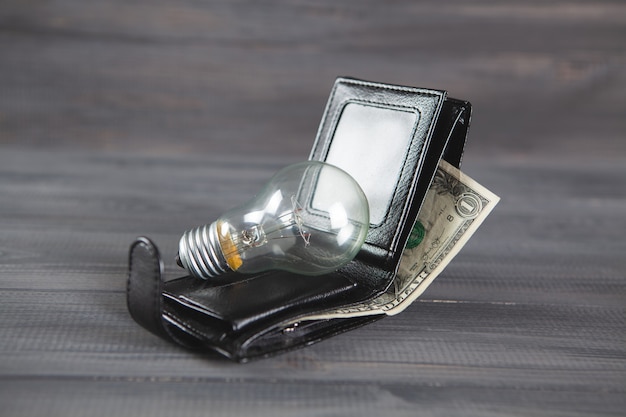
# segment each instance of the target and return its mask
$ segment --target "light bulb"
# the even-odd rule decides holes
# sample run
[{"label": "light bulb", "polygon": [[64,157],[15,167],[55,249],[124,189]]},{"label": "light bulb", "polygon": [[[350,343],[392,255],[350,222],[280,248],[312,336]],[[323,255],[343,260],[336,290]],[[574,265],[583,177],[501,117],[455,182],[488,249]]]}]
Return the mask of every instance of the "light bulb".
[{"label": "light bulb", "polygon": [[332,165],[316,161],[309,161],[291,165],[279,171],[256,197],[246,204],[227,212],[211,223],[185,232],[179,242],[178,263],[192,275],[205,279],[218,276],[227,272],[254,273],[278,269],[305,275],[321,275],[338,269],[352,260],[361,248],[369,228],[369,208],[366,196],[356,181],[344,171]]}]

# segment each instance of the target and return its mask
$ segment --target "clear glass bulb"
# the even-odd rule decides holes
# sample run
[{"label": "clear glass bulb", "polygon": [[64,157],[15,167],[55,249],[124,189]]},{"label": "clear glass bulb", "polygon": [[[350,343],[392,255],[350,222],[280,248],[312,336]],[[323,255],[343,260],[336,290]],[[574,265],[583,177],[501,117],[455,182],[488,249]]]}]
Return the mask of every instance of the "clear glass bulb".
[{"label": "clear glass bulb", "polygon": [[178,263],[193,275],[204,279],[217,276],[229,271],[252,273],[279,269],[305,275],[320,275],[336,270],[351,261],[359,251],[366,237],[369,227],[369,208],[366,196],[356,181],[344,171],[332,165],[316,161],[308,161],[288,166],[278,172],[255,198],[241,207],[228,211],[212,223],[185,232],[179,242]]}]

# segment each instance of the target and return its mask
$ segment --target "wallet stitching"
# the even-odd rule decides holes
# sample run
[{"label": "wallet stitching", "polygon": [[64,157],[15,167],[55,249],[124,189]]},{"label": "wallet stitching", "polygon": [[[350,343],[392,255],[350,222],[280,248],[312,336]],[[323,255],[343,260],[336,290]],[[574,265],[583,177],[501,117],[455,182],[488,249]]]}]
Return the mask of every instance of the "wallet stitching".
[{"label": "wallet stitching", "polygon": [[339,83],[346,83],[358,85],[371,87],[379,89],[412,92],[432,97],[441,95],[442,91],[439,92],[439,94],[428,91],[438,91],[436,90],[432,90],[412,87],[400,86],[391,85],[378,83],[344,78],[339,79]]}]

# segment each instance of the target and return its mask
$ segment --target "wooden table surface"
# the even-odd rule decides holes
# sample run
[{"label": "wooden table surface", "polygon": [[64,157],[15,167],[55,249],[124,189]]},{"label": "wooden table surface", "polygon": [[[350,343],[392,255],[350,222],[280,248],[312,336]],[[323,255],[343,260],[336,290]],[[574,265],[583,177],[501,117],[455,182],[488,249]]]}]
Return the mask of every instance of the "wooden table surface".
[{"label": "wooden table surface", "polygon": [[[4,3],[0,7],[0,359],[0,416],[339,416],[623,416],[626,412],[626,175],[626,4],[608,1],[506,1],[285,2],[161,0],[87,2],[60,0]],[[420,300],[400,314],[302,350],[242,365],[191,353],[144,332],[128,315],[125,303],[127,249],[137,235],[151,236],[166,255],[168,277],[180,274],[173,261],[179,234],[250,198],[277,168],[307,158],[333,79],[339,75],[407,85],[446,89],[451,96],[471,100],[475,109],[463,170],[503,198],[481,229]]]}]

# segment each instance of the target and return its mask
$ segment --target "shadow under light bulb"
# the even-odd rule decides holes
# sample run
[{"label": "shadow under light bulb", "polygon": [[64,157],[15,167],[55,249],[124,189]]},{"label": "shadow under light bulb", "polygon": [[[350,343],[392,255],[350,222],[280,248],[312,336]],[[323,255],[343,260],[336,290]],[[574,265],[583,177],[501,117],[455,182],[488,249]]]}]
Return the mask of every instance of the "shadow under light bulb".
[{"label": "shadow under light bulb", "polygon": [[319,275],[331,272],[350,262],[360,250],[369,229],[369,208],[366,196],[356,181],[344,171],[332,165],[316,161],[309,161],[291,165],[279,171],[255,198],[241,207],[230,210],[211,223],[185,232],[180,240],[177,263],[194,276],[205,279],[218,276],[231,271],[243,273],[256,273],[269,270],[284,270],[305,275]]}]

